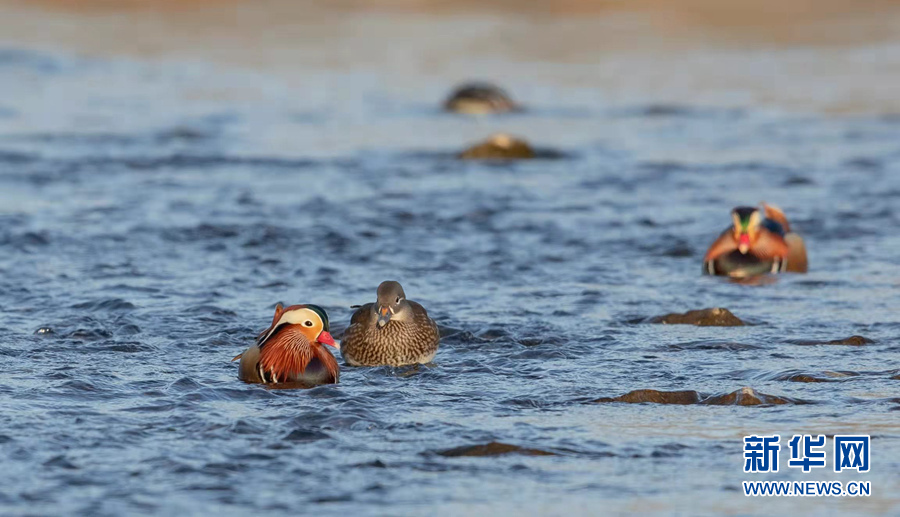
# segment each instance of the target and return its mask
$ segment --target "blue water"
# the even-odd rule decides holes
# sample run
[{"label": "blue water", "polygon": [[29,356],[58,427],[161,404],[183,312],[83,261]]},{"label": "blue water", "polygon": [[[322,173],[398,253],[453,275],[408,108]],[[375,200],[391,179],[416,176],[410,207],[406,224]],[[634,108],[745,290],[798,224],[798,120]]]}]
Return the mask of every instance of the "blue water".
[{"label": "blue water", "polygon": [[[265,74],[189,63],[105,60],[9,48],[0,51],[0,344],[0,510],[9,515],[209,514],[589,514],[612,513],[715,514],[900,514],[900,312],[900,117],[844,117],[690,105],[610,105],[573,87],[546,84],[522,100],[530,112],[475,120],[436,110],[450,84],[423,83],[415,100],[367,75],[336,71],[312,76],[300,92]],[[351,305],[373,301],[375,288],[384,279],[397,279],[438,321],[445,338],[433,365],[414,368],[343,368],[340,385],[304,390],[272,390],[238,381],[234,357],[269,323],[275,302],[320,304],[328,310],[336,337],[349,320]],[[766,200],[782,207],[808,245],[811,272],[752,287],[700,275],[704,249],[730,221],[730,208]],[[873,471],[861,475],[824,469],[806,475],[782,463],[779,474],[743,474],[742,437],[762,433],[796,434],[871,434]],[[689,390],[721,395],[744,387],[813,404],[726,406],[593,403],[638,389]],[[451,156],[464,146],[502,128],[562,152],[564,158],[507,164],[464,163]],[[741,480],[871,480],[871,498],[747,498],[740,493]],[[639,323],[648,316],[720,305],[754,325],[730,329]],[[439,451],[495,441],[556,454],[544,456],[444,457]],[[874,340],[865,346],[809,345],[853,335]],[[791,382],[797,372],[829,382]]]}]

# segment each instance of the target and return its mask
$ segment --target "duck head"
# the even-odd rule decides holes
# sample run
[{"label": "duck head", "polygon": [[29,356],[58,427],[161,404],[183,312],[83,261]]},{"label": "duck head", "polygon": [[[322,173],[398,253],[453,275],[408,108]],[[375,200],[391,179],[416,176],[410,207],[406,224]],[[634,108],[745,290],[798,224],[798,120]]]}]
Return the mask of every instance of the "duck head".
[{"label": "duck head", "polygon": [[285,308],[279,303],[276,307],[272,325],[261,336],[259,343],[261,345],[278,332],[285,329],[301,333],[311,343],[318,343],[338,347],[329,332],[329,322],[327,314],[324,309],[316,305],[309,304],[305,305],[295,305]]},{"label": "duck head", "polygon": [[392,319],[402,321],[406,318],[409,306],[402,286],[397,281],[385,281],[380,284],[377,291],[377,302],[373,307],[376,312],[378,328],[382,328],[389,323]]},{"label": "duck head", "polygon": [[733,226],[733,237],[741,254],[747,254],[759,238],[762,217],[758,209],[754,207],[737,207],[732,210]]},{"label": "duck head", "polygon": [[273,378],[284,379],[303,373],[313,358],[318,358],[328,365],[335,363],[331,354],[324,349],[323,345],[338,347],[329,332],[329,322],[327,314],[321,307],[314,305],[295,305],[285,308],[278,303],[271,326],[259,336],[257,343],[260,349],[260,366],[264,372],[272,372]]}]

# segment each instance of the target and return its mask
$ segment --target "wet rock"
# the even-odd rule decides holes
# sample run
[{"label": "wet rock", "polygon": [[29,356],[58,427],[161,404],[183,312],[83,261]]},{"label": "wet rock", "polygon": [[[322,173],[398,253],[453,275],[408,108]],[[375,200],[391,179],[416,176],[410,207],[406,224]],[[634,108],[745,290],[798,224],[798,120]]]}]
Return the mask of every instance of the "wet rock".
[{"label": "wet rock", "polygon": [[785,376],[782,380],[793,382],[812,383],[833,382],[835,379],[829,379],[818,377],[813,375],[797,373]]},{"label": "wet rock", "polygon": [[699,403],[702,398],[701,394],[692,390],[668,392],[649,389],[636,390],[617,397],[609,398],[601,398],[594,401],[600,403],[613,402],[638,403],[677,404],[683,405]]},{"label": "wet rock", "polygon": [[379,459],[370,462],[360,463],[351,466],[353,467],[358,468],[374,468],[383,469],[388,468],[388,465]]},{"label": "wet rock", "polygon": [[119,298],[109,298],[80,303],[70,306],[73,308],[86,311],[119,312],[132,310],[136,308],[136,306],[126,300]]},{"label": "wet rock", "polygon": [[788,178],[781,184],[786,187],[799,186],[814,185],[815,183],[812,179],[802,176],[796,175]]},{"label": "wet rock", "polygon": [[734,392],[721,395],[715,395],[706,398],[700,403],[706,405],[737,405],[744,406],[767,405],[775,405],[799,403],[797,400],[788,398],[760,393],[748,386]]},{"label": "wet rock", "polygon": [[859,335],[855,335],[847,338],[828,341],[818,340],[793,340],[788,342],[793,344],[806,346],[827,345],[850,346],[862,346],[868,344],[874,343],[874,341]]},{"label": "wet rock", "polygon": [[800,382],[811,383],[838,382],[853,377],[859,376],[859,372],[847,371],[831,371],[827,370],[819,372],[810,372],[799,370],[788,370],[772,376],[771,379],[778,381]]},{"label": "wet rock", "polygon": [[746,324],[727,309],[723,308],[708,308],[710,309],[694,310],[681,314],[675,313],[654,317],[649,320],[650,323],[667,324],[690,324],[700,326],[742,326]]},{"label": "wet rock", "polygon": [[437,454],[446,457],[465,457],[494,456],[510,454],[516,454],[534,456],[551,456],[556,455],[555,453],[538,449],[525,448],[515,445],[498,442],[491,442],[486,444],[463,446],[437,452]]},{"label": "wet rock", "polygon": [[828,341],[826,344],[833,345],[860,346],[873,343],[874,341],[859,335],[855,335],[844,339]]},{"label": "wet rock", "polygon": [[478,114],[499,113],[520,110],[517,105],[504,90],[493,84],[482,82],[474,82],[461,85],[455,89],[445,101],[443,106],[446,111],[468,114]]},{"label": "wet rock", "polygon": [[764,347],[756,345],[734,342],[710,340],[701,340],[690,342],[673,344],[660,347],[661,350],[674,351],[710,350],[721,351],[734,351],[757,350]]},{"label": "wet rock", "polygon": [[735,405],[746,406],[792,404],[804,404],[809,402],[791,398],[765,394],[748,387],[744,387],[734,392],[718,395],[705,395],[692,390],[667,392],[647,389],[643,390],[636,390],[617,397],[596,399],[595,402],[602,403],[614,402],[635,403],[650,403],[688,405],[694,404],[707,405]]},{"label": "wet rock", "polygon": [[326,433],[315,430],[298,428],[290,432],[285,438],[285,440],[294,442],[305,443],[332,438]]},{"label": "wet rock", "polygon": [[460,159],[479,160],[497,159],[502,160],[531,159],[535,157],[535,152],[531,146],[525,141],[519,138],[503,133],[498,133],[490,137],[486,140],[463,151],[459,156]]}]

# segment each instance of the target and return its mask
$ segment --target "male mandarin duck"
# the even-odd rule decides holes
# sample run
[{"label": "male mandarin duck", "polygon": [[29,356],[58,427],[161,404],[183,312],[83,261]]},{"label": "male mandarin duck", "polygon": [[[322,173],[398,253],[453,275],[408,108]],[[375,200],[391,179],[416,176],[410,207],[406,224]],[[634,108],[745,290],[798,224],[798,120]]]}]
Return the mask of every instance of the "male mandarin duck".
[{"label": "male mandarin duck", "polygon": [[276,307],[272,325],[257,336],[256,344],[237,356],[232,361],[240,359],[239,378],[247,382],[272,384],[289,383],[299,383],[310,386],[337,383],[339,379],[339,366],[337,360],[323,345],[338,347],[329,332],[329,322],[327,314],[321,307],[314,305],[295,305],[285,308],[279,303]]},{"label": "male mandarin duck", "polygon": [[725,230],[715,242],[711,245],[704,258],[703,270],[705,274],[743,277],[782,272],[806,272],[808,267],[804,241],[800,236],[790,231],[790,224],[782,211],[776,207],[762,203],[763,213],[757,207],[738,207],[732,210],[733,226]]},{"label": "male mandarin duck", "polygon": [[467,114],[483,114],[507,112],[520,110],[519,106],[515,103],[503,89],[489,83],[475,82],[462,85],[455,90],[444,102],[444,110],[453,112]]},{"label": "male mandarin duck", "polygon": [[407,299],[402,287],[397,281],[385,281],[379,285],[377,292],[377,302],[363,305],[352,315],[350,325],[344,333],[341,342],[341,353],[346,363],[352,366],[376,366],[380,365],[397,366],[430,362],[434,357],[439,347],[440,335],[437,325],[428,315],[426,310],[420,304]]}]

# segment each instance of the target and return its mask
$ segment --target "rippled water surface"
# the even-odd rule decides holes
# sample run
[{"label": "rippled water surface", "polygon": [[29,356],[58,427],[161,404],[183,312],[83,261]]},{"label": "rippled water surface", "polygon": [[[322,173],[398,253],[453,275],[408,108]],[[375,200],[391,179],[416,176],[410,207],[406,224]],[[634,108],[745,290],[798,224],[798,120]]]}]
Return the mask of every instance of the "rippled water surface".
[{"label": "rippled water surface", "polygon": [[[0,55],[0,245],[0,505],[7,514],[343,513],[384,515],[644,512],[761,514],[900,513],[900,312],[900,117],[837,117],[691,105],[610,105],[590,90],[538,82],[517,89],[530,112],[472,120],[435,109],[451,85],[438,81],[391,90],[367,73],[321,72],[290,88],[265,74],[178,62],[147,63],[5,48]],[[417,368],[344,368],[341,384],[306,390],[272,390],[239,382],[233,358],[269,323],[275,302],[322,304],[339,336],[355,304],[373,301],[378,282],[400,279],[409,297],[426,305],[445,335],[434,364]],[[763,200],[782,206],[808,244],[812,272],[753,287],[699,275],[705,246],[729,223],[729,208]],[[742,438],[746,433],[872,434],[872,473],[795,472],[753,475],[742,473]],[[865,479],[873,483],[868,499],[749,499],[739,492],[743,479]],[[811,404],[729,406],[593,403],[638,389],[687,390],[723,395],[745,387]],[[452,157],[461,147],[502,128],[563,152],[563,158],[506,164],[464,163]],[[641,324],[645,317],[719,305],[754,325],[731,328]],[[555,454],[447,457],[441,451],[496,441]],[[859,347],[808,344],[862,335],[874,342]],[[824,382],[796,382],[801,373]]]}]

